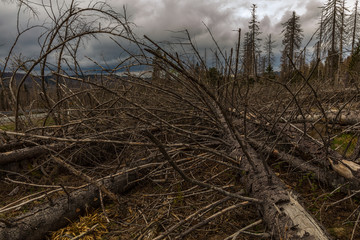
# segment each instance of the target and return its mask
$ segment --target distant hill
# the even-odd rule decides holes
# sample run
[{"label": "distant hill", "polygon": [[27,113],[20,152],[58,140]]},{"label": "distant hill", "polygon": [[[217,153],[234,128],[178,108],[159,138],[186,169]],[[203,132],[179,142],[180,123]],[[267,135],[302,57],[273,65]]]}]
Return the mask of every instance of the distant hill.
[{"label": "distant hill", "polygon": [[[38,84],[41,84],[42,79],[41,81],[40,77],[32,77],[28,76],[25,80],[25,86],[29,88],[33,86],[35,80]],[[100,79],[100,76],[105,76],[109,74],[107,73],[103,73],[101,74],[90,74],[82,76],[75,76],[78,78],[82,78],[87,80],[89,79],[93,80],[98,79]],[[49,75],[45,76],[45,81],[47,85],[47,86],[51,86],[55,85],[55,81],[56,77],[55,75]],[[80,81],[73,80],[69,78],[65,80],[68,86],[77,87],[81,85]],[[13,78],[13,73],[7,72],[5,72],[2,77],[3,77],[6,87],[9,83],[12,76]],[[15,78],[16,84],[19,84],[21,82],[25,75],[24,73],[16,73]],[[113,80],[121,78],[124,79],[128,79],[128,78],[127,74],[121,74],[124,72],[118,72],[114,74],[116,76]],[[136,72],[130,72],[136,76],[138,75],[143,77],[141,78],[150,78],[148,77],[152,75],[146,74],[141,74],[142,72],[138,71],[140,72],[134,71]]]},{"label": "distant hill", "polygon": [[[2,76],[4,80],[5,84],[5,85],[9,84],[11,77],[13,77],[13,73],[5,72]],[[26,74],[18,73],[15,76],[15,80],[17,84],[22,80],[25,75]],[[31,77],[27,77],[25,80],[25,85],[30,87],[33,83],[33,79],[32,81]]]},{"label": "distant hill", "polygon": [[[27,87],[31,88],[33,85],[35,80],[39,85],[42,81],[40,77],[35,77],[27,76],[24,83],[26,86]],[[47,75],[49,76],[45,76],[45,81],[48,86],[55,85],[55,80],[54,82],[55,76],[53,75]],[[6,72],[3,74],[3,78],[6,86],[7,85],[8,85],[10,81],[11,77],[13,77],[13,73]],[[17,73],[16,75],[15,73],[15,78],[16,84],[19,84],[21,82],[25,75],[24,73]],[[68,78],[68,81],[73,82],[73,80],[69,80]],[[1,85],[0,87],[1,89]]]}]

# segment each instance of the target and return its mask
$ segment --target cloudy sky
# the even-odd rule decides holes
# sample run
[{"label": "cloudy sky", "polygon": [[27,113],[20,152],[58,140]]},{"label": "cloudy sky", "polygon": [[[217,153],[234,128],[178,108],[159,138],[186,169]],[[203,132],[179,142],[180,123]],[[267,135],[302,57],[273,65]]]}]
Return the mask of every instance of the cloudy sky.
[{"label": "cloudy sky", "polygon": [[[145,34],[158,41],[172,40],[177,36],[174,32],[187,29],[199,48],[214,48],[211,38],[203,23],[207,25],[216,39],[224,49],[229,49],[235,45],[237,34],[234,30],[241,27],[243,33],[247,31],[251,5],[256,3],[258,18],[260,24],[261,38],[264,39],[267,34],[271,33],[277,45],[277,52],[281,47],[281,23],[286,21],[294,10],[300,17],[305,36],[304,44],[308,41],[318,26],[320,8],[327,0],[255,0],[251,1],[239,0],[106,0],[108,4],[112,6],[115,11],[122,12],[125,5],[129,18],[136,26],[133,30],[140,36]],[[15,0],[0,0],[0,66],[6,56],[16,36],[16,20],[17,6]],[[84,56],[90,57],[100,62],[105,61],[115,64],[119,58],[119,52],[113,51],[115,47],[111,40],[102,39],[102,41],[94,41],[84,45],[82,51]],[[30,58],[39,55],[37,37],[44,31],[39,28],[33,30],[19,40],[15,53]],[[28,21],[32,15],[28,12],[21,12],[21,30],[29,24],[43,23],[45,16],[42,9],[38,7],[38,19],[31,18],[30,23]],[[347,0],[348,9],[353,9],[355,0]],[[90,1],[82,0],[80,4],[85,5]],[[35,3],[42,1],[36,0],[31,0]],[[43,0],[47,2],[51,0]]]}]

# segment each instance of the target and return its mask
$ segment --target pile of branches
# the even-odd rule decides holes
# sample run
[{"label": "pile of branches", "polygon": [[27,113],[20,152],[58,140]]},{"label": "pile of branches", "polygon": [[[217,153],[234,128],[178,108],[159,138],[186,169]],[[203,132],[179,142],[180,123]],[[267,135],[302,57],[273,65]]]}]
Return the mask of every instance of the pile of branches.
[{"label": "pile of branches", "polygon": [[[107,69],[101,66],[107,73],[96,77],[85,77],[76,70],[78,74],[67,74],[61,68],[61,64],[51,73],[56,83],[53,95],[43,82],[39,87],[46,112],[40,123],[20,105],[21,85],[8,90],[12,98],[15,116],[15,130],[0,130],[2,145],[0,149],[1,179],[13,188],[0,211],[0,239],[40,239],[50,232],[65,226],[72,219],[92,208],[101,207],[108,222],[115,221],[108,216],[104,202],[110,201],[120,208],[126,208],[126,193],[135,187],[145,183],[155,186],[167,186],[161,194],[151,191],[149,195],[159,197],[154,207],[155,213],[150,209],[141,215],[145,220],[136,237],[149,239],[182,238],[227,214],[236,212],[238,216],[248,211],[250,205],[258,214],[259,219],[246,226],[234,225],[227,228],[225,239],[235,239],[244,234],[256,237],[283,239],[327,239],[331,238],[322,225],[310,215],[299,200],[299,195],[285,184],[270,167],[270,162],[284,161],[297,170],[314,174],[319,182],[334,189],[352,191],[351,197],[359,192],[360,166],[356,161],[360,151],[360,140],[351,156],[342,155],[330,148],[332,139],[341,133],[336,125],[345,111],[352,111],[351,104],[360,92],[353,88],[352,97],[342,102],[325,102],[318,96],[322,89],[320,84],[310,82],[314,70],[302,78],[301,83],[280,83],[268,78],[254,84],[244,76],[238,76],[238,58],[235,66],[223,55],[223,73],[215,78],[211,75],[199,52],[192,43],[190,35],[186,32],[187,40],[181,44],[182,55],[178,47],[158,44],[147,37],[140,39],[131,32],[126,20],[94,5],[92,10],[116,21],[122,29],[110,28],[82,33],[68,31],[68,18],[60,19],[53,36],[58,34],[62,44],[52,48],[52,43],[47,43],[49,48],[38,60],[46,69],[48,51],[60,51],[59,64],[63,61],[61,54],[65,51],[70,51],[76,63],[76,50],[70,41],[84,35],[91,35],[104,32],[125,39],[138,48],[120,66],[128,71],[121,76],[115,75],[115,69]],[[176,201],[200,195],[201,204],[186,208],[187,212],[180,215],[181,206],[175,209],[165,207]],[[133,64],[149,67],[152,77],[148,78],[130,71]],[[20,198],[24,190],[24,186],[36,188],[36,192]],[[248,230],[260,223],[265,227],[261,233]],[[72,181],[58,179],[65,173],[72,176]],[[356,126],[352,120],[344,131],[352,131]],[[69,11],[70,17],[76,17],[81,11]],[[36,64],[25,75],[37,78],[32,71]],[[189,59],[195,59],[200,63],[196,68]],[[334,115],[329,116],[329,108],[338,110]],[[319,115],[315,119],[308,116],[315,113]],[[90,234],[95,227],[83,234]],[[171,215],[176,221],[169,221]],[[180,184],[181,190],[175,191]]]}]

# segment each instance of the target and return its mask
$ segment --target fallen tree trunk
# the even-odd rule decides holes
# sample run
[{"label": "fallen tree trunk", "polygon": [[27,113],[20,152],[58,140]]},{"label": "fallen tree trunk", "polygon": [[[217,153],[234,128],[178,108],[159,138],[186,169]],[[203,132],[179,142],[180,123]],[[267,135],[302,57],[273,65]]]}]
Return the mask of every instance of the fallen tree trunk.
[{"label": "fallen tree trunk", "polygon": [[[195,84],[201,89],[203,98],[209,107],[209,109],[214,115],[218,123],[220,129],[224,134],[224,138],[228,145],[233,147],[230,155],[236,159],[241,159],[239,166],[242,170],[239,174],[242,174],[242,182],[247,188],[248,192],[252,198],[258,200],[253,202],[257,204],[264,221],[271,231],[274,238],[279,239],[330,239],[329,235],[322,228],[301,205],[294,196],[269,168],[267,165],[255,151],[255,150],[248,145],[238,131],[236,126],[230,120],[228,116],[228,110],[221,105],[214,94],[205,86],[185,70],[153,50],[146,49],[148,52],[161,59],[186,77],[190,82]],[[184,179],[187,180],[186,176],[177,170]],[[167,155],[164,149],[162,151],[164,156]],[[175,62],[182,66],[174,57]],[[156,45],[157,44],[147,38],[149,40]],[[167,157],[170,163],[170,157]]]},{"label": "fallen tree trunk", "polygon": [[[269,131],[269,134],[273,134],[292,146],[292,147],[301,158],[301,159],[282,153],[275,153],[268,149],[270,154],[276,154],[284,160],[295,167],[299,167],[306,171],[314,172],[320,181],[335,188],[348,182],[349,189],[358,191],[360,188],[360,165],[352,161],[346,160],[342,155],[326,146],[321,142],[306,134],[300,129],[291,124],[286,123],[286,125],[277,125],[270,129],[269,126],[265,126],[266,130]],[[319,167],[322,169],[323,173],[318,173]],[[317,166],[315,170],[314,166]]]},{"label": "fallen tree trunk", "polygon": [[[325,167],[331,167],[336,172],[344,178],[352,180],[352,184],[356,189],[360,189],[360,165],[352,161],[347,160],[340,154],[334,150],[309,136],[303,134],[302,130],[295,127],[291,125],[287,125],[281,131],[279,128],[275,128],[275,132],[277,131],[283,139],[287,140],[294,145],[297,151],[306,157],[306,156],[310,157],[319,164]],[[296,142],[296,144],[293,143]]]},{"label": "fallen tree trunk", "polygon": [[25,142],[11,142],[13,143],[8,143],[1,145],[0,146],[0,153],[11,151],[22,148],[27,147],[34,146],[34,144],[30,144]]},{"label": "fallen tree trunk", "polygon": [[[0,239],[22,240],[23,239],[31,240],[44,239],[44,236],[50,231],[56,230],[69,224],[69,220],[73,219],[85,212],[86,208],[93,207],[95,208],[100,206],[99,187],[92,185],[86,187],[72,192],[58,199],[54,200],[49,199],[49,203],[45,204],[34,209],[27,213],[12,219],[0,221]],[[128,184],[135,180],[137,176],[134,170],[132,172],[105,178],[102,182],[103,185],[111,191],[115,193],[123,193],[133,187],[133,184]]]},{"label": "fallen tree trunk", "polygon": [[243,169],[241,179],[251,197],[264,200],[257,205],[263,219],[271,231],[272,235],[277,239],[331,239],[330,236],[324,229],[306,210],[298,201],[295,192],[289,191],[286,186],[273,172],[269,167],[266,162],[262,160],[260,155],[249,145],[243,141],[239,133],[236,129],[240,129],[237,125],[239,121],[230,122],[224,115],[222,115],[220,109],[214,112],[216,112],[220,121],[224,127],[227,137],[232,143],[235,149],[230,154],[237,159],[241,156],[240,168]]},{"label": "fallen tree trunk", "polygon": [[[258,154],[250,146],[247,150],[255,163],[256,168],[254,169],[244,158],[241,162],[241,166],[246,174],[242,174],[242,182],[245,185],[250,196],[259,199],[264,199],[263,203],[258,206],[264,221],[270,229],[273,236],[279,239],[330,239],[330,236],[326,233],[324,229],[306,210],[298,201],[295,193],[288,190],[284,183],[270,170],[269,170],[268,174]],[[238,149],[235,154],[239,156],[243,154],[241,149]]]},{"label": "fallen tree trunk", "polygon": [[17,162],[33,158],[38,157],[49,152],[49,148],[53,150],[58,149],[60,145],[58,144],[49,144],[51,145],[40,146],[42,145],[31,147],[27,147],[7,152],[0,153],[0,165],[5,165],[13,162]]},{"label": "fallen tree trunk", "polygon": [[324,115],[320,113],[306,114],[304,116],[298,115],[300,116],[295,117],[295,119],[289,119],[287,120],[293,123],[314,122],[324,122],[329,121],[327,122],[333,124],[348,125],[352,125],[356,124],[360,122],[360,113],[358,112],[353,111],[345,112],[338,113],[337,111],[330,111],[326,112],[326,119]]},{"label": "fallen tree trunk", "polygon": [[[257,150],[265,154],[269,154],[270,156],[278,158],[278,159],[286,162],[293,167],[300,170],[305,172],[314,174],[317,180],[326,185],[334,188],[335,189],[344,184],[349,183],[350,188],[354,190],[358,190],[358,181],[347,182],[354,177],[351,171],[359,171],[359,166],[351,161],[343,160],[339,160],[336,165],[332,162],[333,171],[328,170],[324,170],[325,167],[320,167],[315,164],[312,164],[312,161],[306,161],[293,155],[288,154],[284,152],[269,147],[253,140],[249,140],[250,144]],[[348,194],[348,188],[340,189]]]}]

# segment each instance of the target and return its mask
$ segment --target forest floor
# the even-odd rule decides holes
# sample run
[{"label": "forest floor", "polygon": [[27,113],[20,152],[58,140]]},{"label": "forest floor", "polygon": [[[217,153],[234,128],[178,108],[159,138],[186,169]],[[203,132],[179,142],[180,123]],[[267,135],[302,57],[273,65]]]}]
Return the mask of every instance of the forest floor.
[{"label": "forest floor", "polygon": [[[48,235],[47,239],[71,239],[83,233],[87,233],[82,239],[152,239],[170,226],[174,225],[210,203],[223,198],[220,194],[207,190],[197,188],[185,182],[170,169],[167,173],[160,176],[139,181],[134,188],[119,197],[120,206],[106,199],[104,208],[93,209],[89,208],[83,216],[76,220],[69,220],[69,225]],[[320,222],[326,227],[328,232],[336,239],[360,239],[360,231],[355,231],[354,237],[352,235],[359,216],[356,214],[360,201],[357,197],[346,199],[347,194],[328,188],[317,181],[315,176],[297,171],[285,163],[274,162],[271,166],[279,177],[284,181],[288,188],[300,194],[300,200],[313,215]],[[207,224],[187,234],[184,239],[224,239],[240,229],[259,220],[258,212],[253,205],[233,210],[216,217]],[[215,181],[220,185],[225,186],[233,191],[244,191],[237,179],[238,172],[204,162],[197,167],[196,177],[200,179],[208,179],[215,174],[224,171]],[[14,200],[47,189],[34,186],[21,185],[2,180],[0,184],[0,206],[4,206],[13,202]],[[34,161],[27,161],[21,164],[25,175],[30,176],[33,183],[48,185],[48,179],[42,174],[40,169],[34,169]],[[178,235],[220,210],[232,205],[234,201],[230,201],[205,213],[200,217],[186,223],[172,233]],[[78,186],[85,183],[64,169],[60,169],[54,176],[58,185],[65,185]],[[0,213],[0,217],[5,219],[25,212],[49,200],[43,198],[30,204],[6,213]],[[260,223],[248,231],[252,233],[263,233],[268,230]],[[242,234],[236,239],[260,239],[258,237],[247,234]],[[55,199],[58,195],[51,195]],[[263,236],[261,239],[270,239]],[[65,195],[60,192],[58,196]]]},{"label": "forest floor", "polygon": [[[181,169],[194,179],[218,187],[231,193],[239,193],[245,196],[249,195],[246,188],[241,182],[242,170],[237,167],[241,160],[230,156],[228,145],[222,143],[224,135],[207,112],[203,110],[210,106],[200,104],[192,99],[179,103],[177,99],[164,103],[163,99],[168,99],[165,91],[160,91],[155,98],[153,92],[139,96],[134,89],[133,101],[141,106],[137,108],[127,102],[118,108],[126,111],[89,109],[82,119],[74,119],[70,124],[58,125],[50,124],[43,128],[37,125],[26,133],[12,133],[13,126],[3,125],[16,137],[3,134],[4,142],[20,141],[23,136],[27,146],[45,145],[50,151],[40,156],[30,157],[2,166],[0,174],[0,224],[11,225],[7,220],[31,211],[44,204],[52,204],[55,200],[69,196],[68,191],[73,190],[121,170],[135,166],[143,159],[150,159],[154,167],[138,170],[136,181],[128,183],[133,187],[119,195],[117,203],[104,194],[92,200],[102,203],[96,208],[85,206],[85,211],[79,210],[79,216],[75,219],[67,219],[68,225],[47,234],[46,239],[112,239],[192,239],[227,239],[241,229],[246,228],[236,239],[271,239],[271,232],[262,221],[262,217],[256,205],[246,201],[239,203],[239,199],[228,198],[216,191],[185,181],[162,156],[156,146],[147,139],[146,131],[153,131],[164,144],[168,144],[168,151]],[[326,229],[334,239],[360,239],[360,233],[358,229],[360,200],[356,195],[359,191],[347,190],[347,184],[335,188],[322,184],[315,175],[296,168],[281,160],[271,156],[266,162],[286,186],[288,191],[293,191],[299,194],[299,200],[305,207]],[[277,140],[283,137],[282,133],[271,133],[263,123],[264,129],[260,129],[258,119],[249,117],[246,131],[259,142],[275,143],[273,151],[280,150],[297,157],[295,144]],[[348,126],[338,124],[333,131],[341,133],[332,140],[329,146],[342,155],[346,149],[350,155],[356,146],[355,135],[350,131],[342,133]],[[253,101],[255,106],[266,106],[262,111],[277,120],[273,105],[286,106],[286,102],[273,104],[274,97],[255,93],[251,95],[256,101],[256,96],[263,95],[270,100],[268,105]],[[314,131],[308,129],[311,135],[319,140],[326,135],[322,122],[314,119]],[[53,160],[55,156],[60,156],[74,168],[92,178],[90,180]],[[14,149],[25,149],[25,145],[1,151],[0,156],[6,159]],[[54,144],[63,144],[64,149],[54,148]],[[243,115],[234,113],[234,122]],[[324,167],[323,171],[333,171],[328,167]],[[193,107],[194,103],[199,104],[198,109]],[[186,109],[184,102],[191,103]],[[275,122],[281,127],[284,122]],[[140,103],[146,106],[145,112]],[[305,164],[308,157],[302,159]],[[164,107],[159,112],[158,106]],[[169,236],[162,236],[166,231]],[[177,132],[181,127],[183,132]],[[321,164],[314,160],[314,164]],[[308,101],[305,97],[304,104]]]}]

